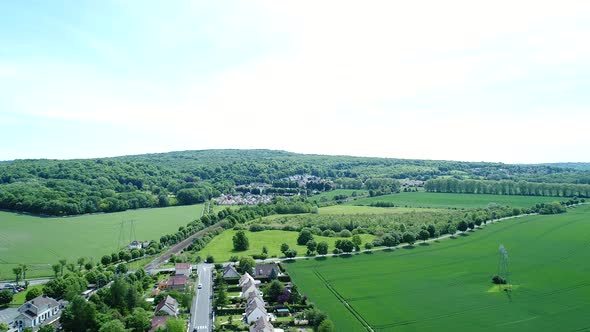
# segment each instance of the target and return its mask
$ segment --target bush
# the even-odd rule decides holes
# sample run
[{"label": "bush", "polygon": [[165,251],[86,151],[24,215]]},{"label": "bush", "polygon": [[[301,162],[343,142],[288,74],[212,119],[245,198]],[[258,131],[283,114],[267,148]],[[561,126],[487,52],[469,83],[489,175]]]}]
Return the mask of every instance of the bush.
[{"label": "bush", "polygon": [[492,282],[495,284],[505,284],[507,283],[505,279],[497,275],[496,275],[492,278]]},{"label": "bush", "polygon": [[212,255],[208,255],[206,259],[206,263],[214,263],[214,261],[215,261],[213,256]]}]

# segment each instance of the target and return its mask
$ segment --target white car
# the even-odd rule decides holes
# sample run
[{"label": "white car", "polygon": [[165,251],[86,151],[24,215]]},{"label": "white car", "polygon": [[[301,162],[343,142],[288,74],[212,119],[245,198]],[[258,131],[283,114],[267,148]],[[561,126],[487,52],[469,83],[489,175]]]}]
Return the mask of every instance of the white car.
[{"label": "white car", "polygon": [[198,289],[202,289],[202,285],[200,282],[198,285]]}]

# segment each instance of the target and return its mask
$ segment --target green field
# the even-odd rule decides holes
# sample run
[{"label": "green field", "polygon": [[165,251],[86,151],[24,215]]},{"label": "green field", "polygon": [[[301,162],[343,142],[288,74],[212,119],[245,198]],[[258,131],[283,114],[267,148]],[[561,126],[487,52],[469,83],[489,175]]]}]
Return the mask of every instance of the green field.
[{"label": "green field", "polygon": [[51,264],[55,264],[60,259],[74,260],[80,257],[92,258],[99,258],[105,254],[109,254],[129,243],[132,232],[130,220],[133,220],[135,232],[138,240],[159,240],[161,235],[175,232],[178,228],[201,216],[203,205],[194,205],[164,208],[133,210],[115,213],[87,215],[71,217],[43,217],[0,211],[0,280],[13,279],[12,268],[18,264],[26,264],[30,266],[26,276],[31,277],[52,275]]},{"label": "green field", "polygon": [[446,207],[455,208],[485,208],[491,203],[495,203],[502,206],[507,205],[514,207],[530,207],[538,203],[558,201],[564,200],[564,198],[558,197],[526,196],[502,195],[470,194],[436,193],[420,192],[403,192],[401,193],[365,198],[345,203],[351,205],[370,205],[377,202],[386,202],[395,204],[397,206],[442,208]]},{"label": "green field", "polygon": [[[216,262],[229,261],[231,256],[238,256],[238,257],[256,254],[261,254],[263,245],[267,247],[269,257],[273,256],[277,257],[281,257],[280,247],[282,243],[286,243],[293,249],[297,250],[299,256],[304,256],[307,250],[306,247],[297,245],[298,232],[274,230],[270,230],[258,232],[245,231],[247,237],[250,245],[248,251],[236,252],[233,249],[233,245],[232,238],[237,231],[232,230],[227,230],[213,239],[207,246],[198,253],[204,259],[207,255],[211,255],[215,258]],[[334,244],[336,240],[341,238],[332,237],[314,236],[315,242],[320,242],[324,241],[328,243],[330,252],[334,248]],[[361,237],[363,243],[374,240],[374,236],[369,234],[362,234]]]},{"label": "green field", "polygon": [[436,211],[441,209],[419,208],[394,207],[390,208],[367,206],[343,205],[334,205],[332,206],[324,207],[319,209],[319,215],[344,215],[367,214],[383,215],[386,214],[396,214],[413,212]]},{"label": "green field", "polygon": [[[588,314],[590,310],[590,216],[590,205],[570,209],[566,214],[547,216],[531,216],[504,221],[453,239],[446,239],[428,246],[417,245],[411,249],[398,249],[392,252],[378,252],[343,258],[311,259],[288,264],[287,270],[302,292],[321,309],[327,312],[336,325],[336,331],[363,331],[362,319],[376,331],[583,331],[590,329]],[[497,271],[499,261],[498,244],[504,244],[508,251],[513,290],[509,293],[502,291],[491,283],[491,278]],[[345,301],[350,310],[341,301]]]},{"label": "green field", "polygon": [[326,191],[316,195],[310,196],[309,199],[311,201],[316,201],[320,202],[325,201],[332,201],[336,195],[345,195],[351,198],[355,198],[351,196],[356,193],[357,197],[368,196],[369,191],[361,189],[334,189],[336,190]]}]

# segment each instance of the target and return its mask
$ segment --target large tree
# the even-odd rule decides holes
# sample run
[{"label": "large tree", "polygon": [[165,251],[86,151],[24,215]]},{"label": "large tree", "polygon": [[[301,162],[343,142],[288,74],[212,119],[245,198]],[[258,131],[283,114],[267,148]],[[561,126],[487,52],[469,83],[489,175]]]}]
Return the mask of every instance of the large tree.
[{"label": "large tree", "polygon": [[299,234],[297,240],[297,244],[300,245],[305,245],[311,240],[313,240],[313,235],[309,229],[303,229]]},{"label": "large tree", "polygon": [[26,301],[29,301],[41,295],[42,295],[42,291],[38,288],[30,288],[32,289],[28,290],[25,297]]},{"label": "large tree", "polygon": [[234,250],[237,251],[244,251],[249,249],[249,241],[244,231],[238,231],[232,238]]},{"label": "large tree", "polygon": [[96,331],[97,329],[96,309],[94,303],[88,302],[78,295],[72,299],[70,303],[63,311],[60,318],[60,322],[66,332],[81,332]]},{"label": "large tree", "polygon": [[422,229],[418,234],[418,238],[421,240],[425,242],[430,237],[430,233],[426,230]]},{"label": "large tree", "polygon": [[414,233],[410,232],[407,232],[403,234],[403,242],[405,242],[409,244],[409,245],[413,245],[416,239],[416,235]]},{"label": "large tree", "polygon": [[318,254],[322,255],[326,255],[328,252],[328,246],[327,242],[323,241],[321,242],[319,242],[317,246],[317,250]]},{"label": "large tree", "polygon": [[0,306],[3,306],[8,304],[12,301],[13,297],[13,295],[12,291],[8,290],[4,290],[0,291]]},{"label": "large tree", "polygon": [[251,274],[256,264],[253,258],[249,256],[242,256],[239,260],[238,269],[241,273],[245,273],[247,272]]}]

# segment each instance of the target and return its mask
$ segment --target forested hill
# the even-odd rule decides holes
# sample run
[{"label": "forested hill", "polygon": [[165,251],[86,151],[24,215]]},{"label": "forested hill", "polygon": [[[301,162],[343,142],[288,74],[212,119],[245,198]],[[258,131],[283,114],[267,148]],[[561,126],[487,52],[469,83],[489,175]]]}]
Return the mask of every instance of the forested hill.
[{"label": "forested hill", "polygon": [[236,185],[258,182],[270,183],[295,174],[308,174],[334,181],[334,186],[354,188],[362,185],[369,179],[410,179],[423,180],[443,176],[450,176],[459,179],[502,180],[565,183],[590,183],[590,171],[551,165],[511,165],[499,163],[484,163],[335,156],[305,155],[281,151],[263,150],[201,150],[93,159],[67,160],[18,160],[0,163],[0,208],[4,209],[52,215],[68,215],[98,212],[111,212],[137,208],[199,203],[224,193],[232,193]]}]

